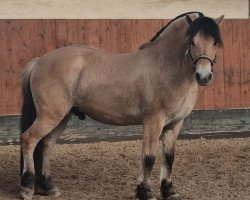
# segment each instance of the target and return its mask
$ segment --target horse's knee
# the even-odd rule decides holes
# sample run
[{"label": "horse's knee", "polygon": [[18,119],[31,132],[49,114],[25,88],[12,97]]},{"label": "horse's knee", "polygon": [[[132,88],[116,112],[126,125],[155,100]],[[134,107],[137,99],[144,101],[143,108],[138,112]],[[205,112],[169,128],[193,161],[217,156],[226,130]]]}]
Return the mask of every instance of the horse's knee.
[{"label": "horse's knee", "polygon": [[20,141],[21,145],[29,142],[29,140],[30,132],[26,131],[25,132],[20,134]]},{"label": "horse's knee", "polygon": [[30,136],[30,132],[28,129],[27,131],[21,134],[20,137],[20,143],[23,153],[27,153],[29,150],[34,148],[36,144],[37,143],[35,138],[31,138]]}]

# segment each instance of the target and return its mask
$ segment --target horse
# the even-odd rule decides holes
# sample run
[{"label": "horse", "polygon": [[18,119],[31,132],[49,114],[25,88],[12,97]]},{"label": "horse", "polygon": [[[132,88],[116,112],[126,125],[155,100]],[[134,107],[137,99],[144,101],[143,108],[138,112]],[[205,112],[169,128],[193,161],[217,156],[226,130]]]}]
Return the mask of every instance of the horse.
[{"label": "horse", "polygon": [[160,179],[161,198],[165,200],[170,199],[181,199],[174,189],[172,181],[172,167],[174,159],[176,141],[184,120],[191,112],[197,99],[198,85],[205,86],[209,85],[213,78],[213,67],[215,63],[217,49],[223,45],[220,30],[220,25],[224,17],[223,15],[215,19],[210,18],[199,12],[188,12],[177,17],[159,31],[150,41],[131,53],[111,53],[85,46],[68,46],[59,48],[29,62],[22,76],[23,103],[21,117],[21,132],[20,136],[21,156],[20,194],[23,199],[31,199],[35,193],[57,197],[62,193],[52,181],[50,167],[50,154],[58,138],[65,128],[70,117],[73,113],[84,119],[86,115],[95,120],[104,123],[118,126],[135,125],[143,125],[143,135],[140,172],[136,189],[136,198],[140,200],[155,200],[150,184],[151,173],[159,150],[159,144],[162,140],[162,163]]}]

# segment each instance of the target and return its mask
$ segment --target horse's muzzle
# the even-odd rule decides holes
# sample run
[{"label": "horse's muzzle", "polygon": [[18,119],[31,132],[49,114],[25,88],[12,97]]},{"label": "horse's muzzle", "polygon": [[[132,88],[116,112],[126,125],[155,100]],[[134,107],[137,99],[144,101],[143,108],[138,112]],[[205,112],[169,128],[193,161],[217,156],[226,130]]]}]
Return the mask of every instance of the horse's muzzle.
[{"label": "horse's muzzle", "polygon": [[213,74],[211,73],[209,73],[206,77],[202,77],[202,79],[200,74],[196,72],[195,75],[196,79],[198,84],[202,86],[206,86],[210,84],[213,78]]}]

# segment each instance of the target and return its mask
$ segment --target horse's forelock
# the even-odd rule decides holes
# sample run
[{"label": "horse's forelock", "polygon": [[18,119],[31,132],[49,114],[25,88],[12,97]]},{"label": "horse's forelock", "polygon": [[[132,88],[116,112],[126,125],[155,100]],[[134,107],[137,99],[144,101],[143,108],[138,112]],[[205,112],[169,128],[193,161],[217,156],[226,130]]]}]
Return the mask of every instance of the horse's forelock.
[{"label": "horse's forelock", "polygon": [[202,17],[194,20],[190,25],[187,30],[186,35],[189,42],[192,42],[193,39],[198,32],[200,32],[205,38],[212,37],[219,46],[223,46],[223,42],[222,40],[220,31],[219,26],[212,18],[206,17]]}]

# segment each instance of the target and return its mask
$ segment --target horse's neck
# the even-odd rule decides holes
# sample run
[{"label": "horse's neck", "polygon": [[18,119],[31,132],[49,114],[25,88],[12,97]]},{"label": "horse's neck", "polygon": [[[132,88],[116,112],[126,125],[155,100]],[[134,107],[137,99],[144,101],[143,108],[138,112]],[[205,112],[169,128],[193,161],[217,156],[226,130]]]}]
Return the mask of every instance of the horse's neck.
[{"label": "horse's neck", "polygon": [[162,34],[157,42],[156,41],[155,48],[162,62],[167,62],[161,64],[166,66],[167,73],[175,75],[177,74],[193,81],[193,68],[192,63],[190,59],[186,53],[188,46],[187,42],[185,41],[185,37],[186,27],[182,27],[171,32],[171,31]]}]

